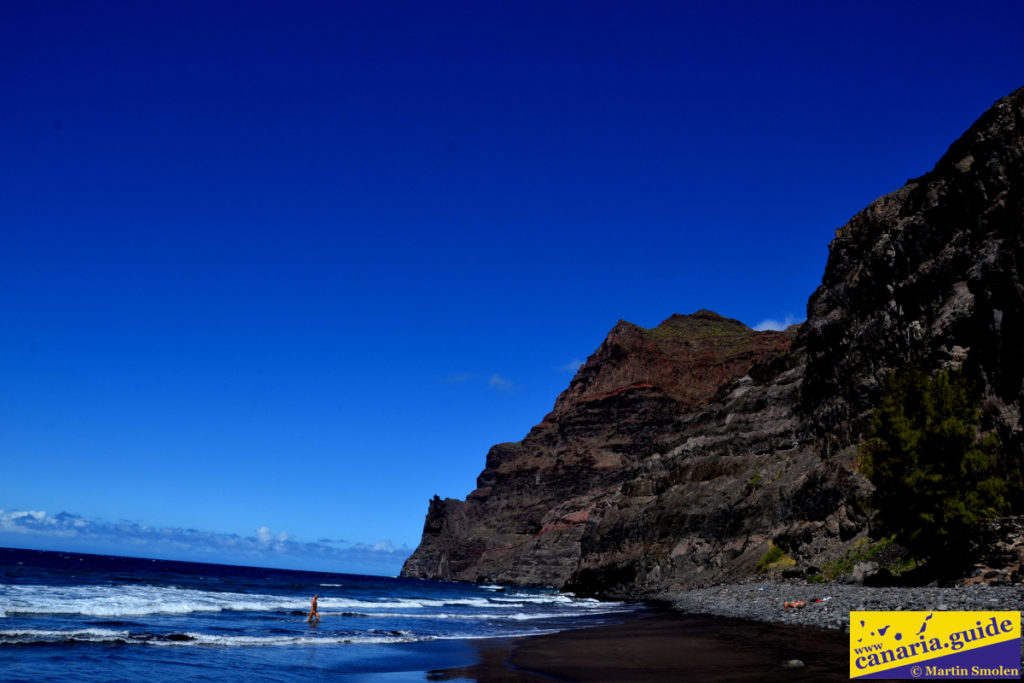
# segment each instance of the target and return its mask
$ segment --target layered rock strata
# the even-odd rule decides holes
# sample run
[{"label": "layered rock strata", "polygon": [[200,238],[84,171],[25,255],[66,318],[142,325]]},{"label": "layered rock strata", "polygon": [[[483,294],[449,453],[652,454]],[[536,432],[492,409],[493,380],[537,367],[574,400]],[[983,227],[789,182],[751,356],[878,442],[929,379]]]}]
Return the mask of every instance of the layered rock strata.
[{"label": "layered rock strata", "polygon": [[796,412],[804,365],[802,353],[793,350],[795,328],[785,332],[755,332],[739,322],[704,310],[688,316],[675,315],[651,330],[620,321],[556,401],[554,410],[520,442],[492,447],[477,487],[465,500],[432,500],[420,545],[403,569],[403,576],[566,587],[582,592],[628,593],[658,589],[666,583],[739,576],[751,571],[774,538],[789,537],[809,542],[829,527],[834,535],[853,536],[862,524],[859,513],[844,504],[855,486],[849,474],[820,461]]},{"label": "layered rock strata", "polygon": [[492,447],[476,489],[463,500],[433,498],[421,543],[403,568],[403,576],[540,585],[635,597],[680,587],[746,578],[773,543],[806,566],[834,555],[865,531],[867,483],[855,470],[855,447],[889,370],[913,362],[928,368],[962,367],[984,398],[984,426],[1000,436],[1002,465],[1011,477],[1023,463],[1021,409],[1024,398],[1024,198],[1024,88],[999,101],[952,147],[931,172],[871,204],[836,233],[821,286],[808,301],[808,322],[785,332],[758,332],[708,311],[672,317],[651,330],[620,321],[556,401],[553,411],[520,442]]}]

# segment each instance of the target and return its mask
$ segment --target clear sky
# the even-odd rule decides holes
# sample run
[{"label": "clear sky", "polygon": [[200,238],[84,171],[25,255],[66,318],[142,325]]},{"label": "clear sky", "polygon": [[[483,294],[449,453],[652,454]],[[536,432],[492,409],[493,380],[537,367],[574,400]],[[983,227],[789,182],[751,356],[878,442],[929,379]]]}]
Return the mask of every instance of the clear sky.
[{"label": "clear sky", "polygon": [[804,319],[806,299],[820,281],[833,231],[869,202],[923,173],[992,102],[1024,84],[1024,3],[1016,2],[205,2],[14,2],[0,9],[0,545],[391,574],[417,543],[430,496],[463,497],[472,489],[491,444],[521,439],[549,410],[576,370],[620,318],[651,327],[672,314],[707,308],[762,328]]}]

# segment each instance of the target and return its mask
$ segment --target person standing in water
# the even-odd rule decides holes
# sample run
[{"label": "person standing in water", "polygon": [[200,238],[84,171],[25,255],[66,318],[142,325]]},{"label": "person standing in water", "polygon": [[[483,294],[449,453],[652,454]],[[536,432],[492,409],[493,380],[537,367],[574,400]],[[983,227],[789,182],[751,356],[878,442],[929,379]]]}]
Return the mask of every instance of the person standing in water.
[{"label": "person standing in water", "polygon": [[318,612],[318,594],[315,594],[311,602],[311,607],[308,618],[308,623],[313,623],[314,619],[318,622],[320,619]]}]

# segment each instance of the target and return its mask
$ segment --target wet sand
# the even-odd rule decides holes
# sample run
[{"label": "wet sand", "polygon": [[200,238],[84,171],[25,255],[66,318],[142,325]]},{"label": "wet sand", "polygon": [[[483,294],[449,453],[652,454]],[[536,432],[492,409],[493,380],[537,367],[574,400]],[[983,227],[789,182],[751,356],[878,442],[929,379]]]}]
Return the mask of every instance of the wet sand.
[{"label": "wet sand", "polygon": [[473,666],[429,673],[428,680],[469,680],[520,683],[556,680],[590,682],[647,682],[697,680],[704,682],[727,681],[849,681],[848,635],[842,632],[811,627],[788,626],[720,617],[661,612],[612,625],[515,640],[488,641],[479,645],[480,662]]}]

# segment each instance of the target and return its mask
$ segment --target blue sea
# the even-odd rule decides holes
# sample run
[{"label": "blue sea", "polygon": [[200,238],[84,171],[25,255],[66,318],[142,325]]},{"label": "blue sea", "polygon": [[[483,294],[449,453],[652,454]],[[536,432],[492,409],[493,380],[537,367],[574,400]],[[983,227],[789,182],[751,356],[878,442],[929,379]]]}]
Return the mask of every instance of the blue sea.
[{"label": "blue sea", "polygon": [[[0,549],[0,678],[4,681],[226,681],[234,680],[305,681],[326,678],[355,681],[425,681],[429,671],[473,664],[485,639],[526,636],[620,621],[635,605],[594,601],[546,590],[429,581],[28,550]],[[320,624],[308,624],[306,619],[313,594],[319,594]]]}]

